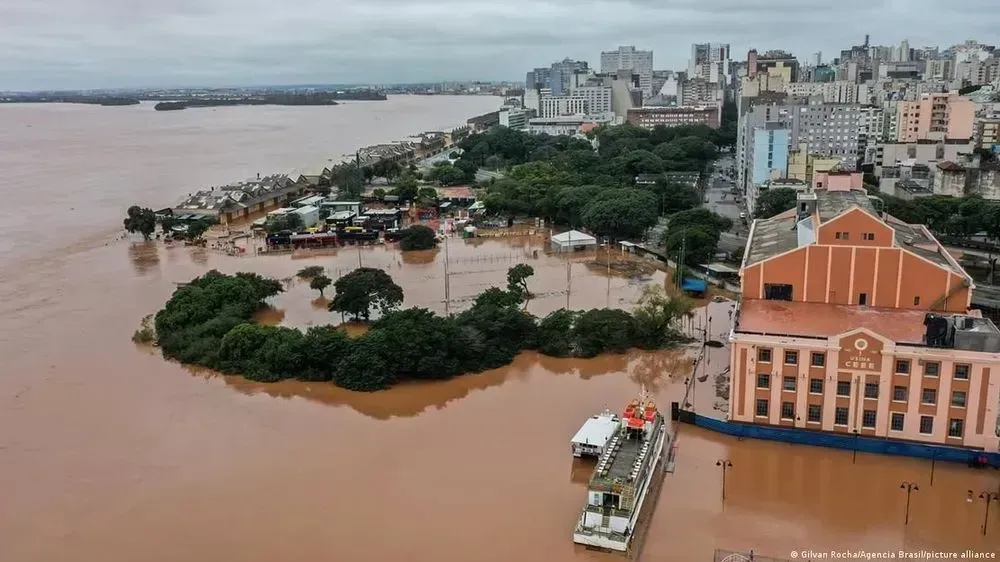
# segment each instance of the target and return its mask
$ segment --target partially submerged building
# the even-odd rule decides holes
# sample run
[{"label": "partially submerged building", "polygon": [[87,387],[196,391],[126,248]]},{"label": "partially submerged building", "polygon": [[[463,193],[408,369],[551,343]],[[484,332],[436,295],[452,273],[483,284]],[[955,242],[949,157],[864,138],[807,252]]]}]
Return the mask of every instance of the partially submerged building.
[{"label": "partially submerged building", "polygon": [[[831,187],[799,195],[797,206],[785,213],[753,223],[740,272],[743,299],[736,312],[732,337],[729,421],[801,431],[797,441],[819,444],[838,440],[823,434],[876,438],[888,450],[904,442],[937,446],[934,452],[961,458],[961,450],[998,452],[997,414],[1000,392],[1000,329],[970,306],[974,281],[924,226],[905,223],[881,211],[881,206],[862,190]],[[931,457],[926,448],[918,455]]]},{"label": "partially submerged building", "polygon": [[188,215],[192,214],[214,218],[224,225],[282,205],[290,199],[303,194],[307,188],[304,184],[294,181],[286,175],[280,174],[199,191],[185,198],[171,209],[174,215]]}]

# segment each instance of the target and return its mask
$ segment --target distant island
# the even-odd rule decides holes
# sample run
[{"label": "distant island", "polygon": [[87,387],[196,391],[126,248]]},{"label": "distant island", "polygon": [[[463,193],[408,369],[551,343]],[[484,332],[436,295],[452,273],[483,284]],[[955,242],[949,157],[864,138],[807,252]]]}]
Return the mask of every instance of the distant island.
[{"label": "distant island", "polygon": [[156,101],[154,109],[158,111],[178,110],[187,108],[253,105],[320,106],[338,105],[338,101],[384,101],[388,98],[384,92],[370,89],[324,90],[266,90],[199,90],[142,92],[117,95],[105,92],[46,92],[0,95],[0,103],[70,103],[109,106],[137,105],[144,101]]},{"label": "distant island", "polygon": [[13,97],[0,97],[0,103],[65,103],[110,106],[127,106],[140,104],[140,100],[132,97],[93,95],[40,95],[29,95]]},{"label": "distant island", "polygon": [[255,105],[312,106],[327,106],[338,105],[338,100],[364,100],[383,101],[387,99],[386,95],[380,92],[369,90],[360,90],[356,91],[313,93],[278,93],[258,95],[214,97],[194,97],[187,99],[159,102],[154,106],[154,110],[161,111],[181,110],[188,108]]}]

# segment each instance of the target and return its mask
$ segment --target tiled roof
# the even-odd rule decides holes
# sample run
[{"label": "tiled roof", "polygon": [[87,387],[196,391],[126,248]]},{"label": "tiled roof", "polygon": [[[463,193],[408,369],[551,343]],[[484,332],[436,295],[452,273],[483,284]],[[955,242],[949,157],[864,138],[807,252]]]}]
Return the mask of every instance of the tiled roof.
[{"label": "tiled roof", "polygon": [[773,335],[813,337],[829,337],[858,328],[865,328],[899,343],[922,343],[925,332],[924,319],[927,311],[917,310],[881,308],[832,304],[750,299],[746,299],[741,306],[736,331]]},{"label": "tiled roof", "polygon": [[[768,219],[758,219],[753,225],[745,266],[749,266],[794,249],[800,246],[797,224],[799,220],[793,209]],[[945,268],[950,268],[963,277],[968,276],[963,270],[946,257],[939,243],[923,226],[907,224],[887,214],[882,221],[895,231],[895,245]],[[838,191],[817,190],[817,213],[820,225],[854,208],[858,208],[877,218],[879,215],[867,193],[862,190]]]}]

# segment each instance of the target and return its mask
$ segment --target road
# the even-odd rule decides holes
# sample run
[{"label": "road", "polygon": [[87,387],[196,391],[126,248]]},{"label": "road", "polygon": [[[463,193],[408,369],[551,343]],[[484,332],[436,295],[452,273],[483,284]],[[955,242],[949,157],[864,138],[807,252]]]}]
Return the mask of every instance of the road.
[{"label": "road", "polygon": [[734,166],[732,157],[725,157],[716,162],[705,194],[704,207],[733,221],[733,226],[731,230],[721,234],[718,248],[719,252],[726,252],[730,253],[744,248],[748,229],[740,215],[746,211],[742,202],[734,192],[735,183],[721,172]]}]

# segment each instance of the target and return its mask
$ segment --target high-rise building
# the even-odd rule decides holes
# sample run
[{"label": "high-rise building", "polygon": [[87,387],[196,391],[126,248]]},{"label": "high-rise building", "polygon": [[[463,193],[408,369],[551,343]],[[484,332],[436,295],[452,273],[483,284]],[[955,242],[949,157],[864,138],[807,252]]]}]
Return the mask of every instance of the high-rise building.
[{"label": "high-rise building", "polygon": [[559,96],[550,96],[540,98],[540,104],[539,117],[544,118],[550,118],[569,115],[584,115],[588,113],[587,100],[581,97]]},{"label": "high-rise building", "polygon": [[748,51],[747,62],[747,77],[752,78],[756,76],[758,71],[758,54],[755,48]]},{"label": "high-rise building", "polygon": [[636,50],[634,46],[619,46],[617,50],[611,51],[605,51],[601,53],[601,73],[608,74],[615,74],[622,70],[627,70],[639,76],[639,85],[644,97],[649,98],[654,95],[652,87],[653,51]]},{"label": "high-rise building", "polygon": [[898,141],[903,142],[916,142],[924,140],[969,140],[974,136],[975,103],[969,99],[952,92],[922,94],[917,101],[903,101],[898,104]]},{"label": "high-rise building", "polygon": [[729,44],[716,43],[692,44],[692,52],[688,67],[688,78],[698,78],[717,83],[729,84],[730,52]]},{"label": "high-rise building", "polygon": [[573,85],[574,77],[580,73],[589,71],[589,64],[585,61],[577,61],[567,58],[551,64],[549,86],[552,91],[552,95],[559,96],[568,95]]}]

